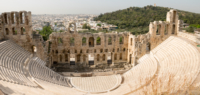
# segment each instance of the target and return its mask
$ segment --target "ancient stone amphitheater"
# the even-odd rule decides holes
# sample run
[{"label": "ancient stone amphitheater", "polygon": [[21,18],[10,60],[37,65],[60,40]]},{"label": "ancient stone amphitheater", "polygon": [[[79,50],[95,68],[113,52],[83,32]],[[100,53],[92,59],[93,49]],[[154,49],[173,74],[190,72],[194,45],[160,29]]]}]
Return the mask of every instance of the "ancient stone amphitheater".
[{"label": "ancient stone amphitheater", "polygon": [[[0,84],[1,94],[16,95],[94,95],[98,94],[107,95],[122,95],[126,94],[135,95],[171,94],[188,94],[189,92],[197,94],[200,83],[200,49],[197,45],[200,43],[198,34],[191,34],[187,33],[182,30],[182,21],[178,19],[177,10],[171,10],[167,13],[167,17],[166,21],[155,21],[150,23],[149,28],[149,32],[146,34],[136,36],[126,32],[121,34],[117,33],[105,34],[107,33],[88,34],[84,34],[86,38],[94,37],[94,39],[99,36],[106,37],[113,37],[114,35],[113,47],[109,47],[105,45],[106,41],[102,39],[102,46],[95,46],[99,43],[89,41],[87,44],[93,43],[94,47],[88,47],[90,51],[87,52],[88,49],[82,49],[83,53],[87,55],[85,60],[81,59],[82,64],[94,65],[103,63],[114,64],[117,62],[124,61],[132,65],[133,67],[124,73],[120,74],[114,73],[112,75],[84,77],[71,77],[63,76],[51,69],[52,63],[55,61],[59,62],[60,61],[64,63],[65,59],[59,60],[61,57],[51,58],[57,55],[61,56],[63,52],[60,52],[63,48],[60,46],[57,53],[54,53],[53,50],[58,49],[54,46],[51,48],[50,42],[54,43],[53,38],[58,36],[58,33],[53,33],[48,41],[44,43],[41,38],[41,36],[32,32],[31,16],[31,12],[22,11],[18,12],[2,13],[0,16]],[[74,43],[75,47],[66,47],[64,49],[69,48],[71,53],[67,52],[64,53],[70,55],[68,62],[72,65],[77,64],[79,60],[76,59],[77,52],[71,50],[77,49],[80,53],[79,46]],[[64,32],[64,34],[70,36],[74,35],[74,37],[81,34],[69,31]],[[117,45],[119,37],[123,36],[123,45]],[[98,53],[102,52],[100,59],[98,61]],[[98,50],[94,52],[89,52],[93,49]],[[102,55],[106,55],[104,62]],[[107,52],[103,50],[108,49]],[[102,47],[103,51],[100,51]],[[117,56],[115,57],[115,52]]]}]

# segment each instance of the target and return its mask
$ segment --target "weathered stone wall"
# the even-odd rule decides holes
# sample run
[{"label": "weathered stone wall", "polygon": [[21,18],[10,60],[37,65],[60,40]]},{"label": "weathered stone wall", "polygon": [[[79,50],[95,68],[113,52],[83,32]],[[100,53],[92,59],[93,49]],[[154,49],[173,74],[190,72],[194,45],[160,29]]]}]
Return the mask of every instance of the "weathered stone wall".
[{"label": "weathered stone wall", "polygon": [[4,37],[3,38],[2,26],[3,26],[2,21],[2,16],[0,14],[0,39],[1,41]]},{"label": "weathered stone wall", "polygon": [[[130,33],[126,32],[122,33],[112,32],[114,33],[77,33],[76,31],[70,32],[72,31],[68,31],[64,32],[55,32],[50,35],[49,43],[50,41],[51,43],[50,50],[51,62],[64,63],[69,63],[70,61],[70,56],[71,54],[75,54],[75,61],[76,63],[88,65],[88,54],[94,54],[94,65],[100,64],[107,63],[107,56],[110,51],[111,53],[112,61],[115,62],[126,62],[127,60],[128,45],[128,41]],[[70,39],[74,39],[74,43],[71,42]],[[98,38],[100,38],[100,43],[97,42]],[[122,41],[120,43],[120,36]],[[85,41],[82,40],[85,38]]]},{"label": "weathered stone wall", "polygon": [[36,54],[39,57],[44,60],[45,58],[43,47],[41,44],[43,43],[39,40],[38,39],[36,43],[35,41],[37,40],[33,39],[32,32],[32,25],[31,12],[23,11],[19,11],[21,12],[5,12],[1,14],[2,25],[0,25],[2,30],[0,30],[2,34],[0,37],[0,39],[2,35],[4,39],[9,39],[14,41],[19,45],[21,46],[28,51],[34,53],[33,48],[33,46],[36,46],[38,51]]},{"label": "weathered stone wall", "polygon": [[170,36],[173,35],[177,35],[178,27],[179,27],[178,22],[178,15],[176,10],[169,10],[171,11],[167,13],[167,16],[166,21],[155,21],[150,23],[149,28],[150,37],[151,49],[155,48],[155,47],[161,43]]}]

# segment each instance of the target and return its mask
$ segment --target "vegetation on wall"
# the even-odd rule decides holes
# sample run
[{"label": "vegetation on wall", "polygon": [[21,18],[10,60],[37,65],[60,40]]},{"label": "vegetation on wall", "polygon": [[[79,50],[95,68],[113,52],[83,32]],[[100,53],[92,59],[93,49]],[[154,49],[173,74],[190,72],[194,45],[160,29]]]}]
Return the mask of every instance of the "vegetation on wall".
[{"label": "vegetation on wall", "polygon": [[[149,5],[142,8],[140,7],[131,7],[126,9],[120,10],[113,12],[109,13],[101,14],[94,20],[99,21],[105,22],[109,24],[113,24],[117,26],[118,26],[119,29],[116,31],[129,31],[133,34],[137,35],[138,34],[143,34],[148,32],[149,31],[148,28],[150,22],[157,21],[162,20],[160,21],[165,21],[166,19],[166,15],[170,8],[162,7],[156,7]],[[192,24],[200,24],[200,14],[193,13],[179,10],[176,11],[178,11],[179,19],[183,20],[185,23]]]}]

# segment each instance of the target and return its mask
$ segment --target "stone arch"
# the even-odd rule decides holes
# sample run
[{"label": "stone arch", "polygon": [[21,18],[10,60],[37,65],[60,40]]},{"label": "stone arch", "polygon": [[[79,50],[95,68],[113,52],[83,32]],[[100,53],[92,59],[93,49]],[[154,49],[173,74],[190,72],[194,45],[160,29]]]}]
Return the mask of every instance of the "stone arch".
[{"label": "stone arch", "polygon": [[89,40],[89,47],[94,47],[94,37],[90,37]]},{"label": "stone arch", "polygon": [[124,37],[122,35],[119,39],[119,44],[123,44],[124,40]]},{"label": "stone arch", "polygon": [[146,50],[148,53],[151,49],[151,43],[149,41],[146,46]]},{"label": "stone arch", "polygon": [[101,38],[99,37],[97,37],[96,42],[97,45],[101,45]]},{"label": "stone arch", "polygon": [[8,24],[8,17],[6,13],[4,14],[5,24]]},{"label": "stone arch", "polygon": [[100,56],[101,55],[97,54],[97,61],[100,61]]},{"label": "stone arch", "polygon": [[122,53],[120,53],[120,60],[122,60]]},{"label": "stone arch", "polygon": [[68,26],[68,32],[71,33],[76,33],[76,23],[74,22],[70,22]]},{"label": "stone arch", "polygon": [[157,24],[156,35],[160,35],[161,31],[161,25],[159,24],[158,26]]},{"label": "stone arch", "polygon": [[176,27],[174,24],[172,27],[172,34],[175,34],[176,29],[175,31]]},{"label": "stone arch", "polygon": [[23,24],[24,24],[25,20],[25,13],[24,12],[20,12],[20,23]]},{"label": "stone arch", "polygon": [[173,23],[175,23],[176,17],[177,12],[175,11],[173,11]]},{"label": "stone arch", "polygon": [[4,30],[6,31],[6,35],[9,35],[9,29],[7,28]]},{"label": "stone arch", "polygon": [[106,60],[105,55],[104,53],[102,58],[104,62]]},{"label": "stone arch", "polygon": [[58,43],[63,43],[62,37],[61,39],[59,36],[58,41]]},{"label": "stone arch", "polygon": [[74,38],[72,36],[70,39],[70,46],[74,46]]},{"label": "stone arch", "polygon": [[11,20],[12,24],[15,24],[16,22],[16,15],[13,11],[11,14]]},{"label": "stone arch", "polygon": [[126,50],[124,47],[123,51],[125,52]]},{"label": "stone arch", "polygon": [[20,31],[21,29],[20,33],[21,31],[21,35],[24,35],[25,31],[25,28],[23,27],[21,27]]},{"label": "stone arch", "polygon": [[82,46],[85,46],[86,44],[86,37],[83,37],[82,40]]},{"label": "stone arch", "polygon": [[77,54],[77,63],[80,63],[81,55],[79,54]]},{"label": "stone arch", "polygon": [[131,63],[132,59],[132,54],[130,54],[129,57],[129,63]]},{"label": "stone arch", "polygon": [[112,45],[112,37],[109,37],[108,40],[108,45]]},{"label": "stone arch", "polygon": [[115,52],[114,56],[114,60],[117,60],[117,54]]},{"label": "stone arch", "polygon": [[35,45],[33,45],[32,48],[32,52],[37,52],[37,49]]}]

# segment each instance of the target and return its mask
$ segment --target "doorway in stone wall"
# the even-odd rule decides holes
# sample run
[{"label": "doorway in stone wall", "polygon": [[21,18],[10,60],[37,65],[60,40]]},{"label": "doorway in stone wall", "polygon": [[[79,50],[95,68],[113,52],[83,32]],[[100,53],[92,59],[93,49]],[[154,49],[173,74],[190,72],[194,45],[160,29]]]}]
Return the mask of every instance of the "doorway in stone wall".
[{"label": "doorway in stone wall", "polygon": [[77,63],[80,63],[80,59],[81,55],[79,53],[77,56]]}]

